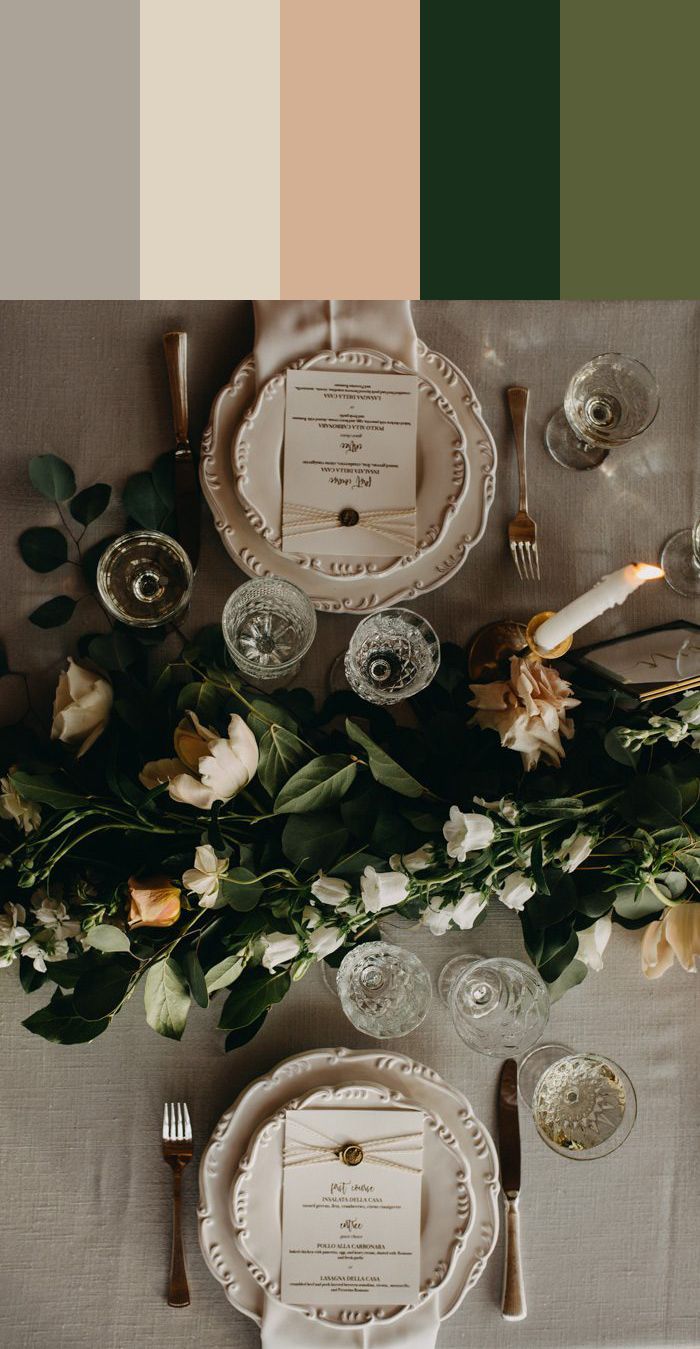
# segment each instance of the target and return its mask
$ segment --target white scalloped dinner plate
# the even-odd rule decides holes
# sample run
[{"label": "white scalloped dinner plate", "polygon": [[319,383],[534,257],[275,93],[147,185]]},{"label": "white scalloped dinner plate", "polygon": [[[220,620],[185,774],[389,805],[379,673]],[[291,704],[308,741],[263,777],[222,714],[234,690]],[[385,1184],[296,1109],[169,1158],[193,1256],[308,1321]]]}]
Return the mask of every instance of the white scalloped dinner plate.
[{"label": "white scalloped dinner plate", "polygon": [[[312,556],[296,550],[292,555],[300,565],[334,577],[384,575],[418,558],[440,540],[469,488],[469,466],[466,454],[466,438],[453,409],[431,380],[418,378],[418,402],[416,472],[416,547],[393,558],[364,558],[344,554]],[[286,393],[286,372],[281,372],[265,384],[240,424],[233,440],[232,461],[236,490],[242,510],[254,529],[279,552],[282,546],[283,471]],[[339,355],[330,351],[291,364],[289,369],[318,369],[328,372],[347,368],[348,353]],[[356,352],[367,359],[364,367],[369,373],[414,374],[407,365],[378,353]]]},{"label": "white scalloped dinner plate", "polygon": [[[202,1253],[212,1274],[222,1285],[228,1299],[236,1308],[260,1324],[266,1291],[252,1274],[238,1246],[231,1213],[231,1187],[255,1130],[286,1104],[316,1088],[364,1082],[387,1088],[396,1105],[410,1104],[436,1115],[454,1135],[460,1150],[468,1161],[473,1199],[473,1219],[452,1270],[435,1292],[441,1320],[451,1315],[480,1276],[495,1245],[498,1232],[498,1170],[494,1145],[485,1127],[476,1119],[467,1099],[432,1070],[400,1054],[373,1050],[325,1049],[294,1056],[248,1086],[219,1121],[203,1153],[200,1168],[199,1236]],[[305,1311],[293,1308],[302,1317]]]},{"label": "white scalloped dinner plate", "polygon": [[[230,452],[236,430],[255,396],[255,369],[252,355],[242,362],[214,401],[209,424],[202,439],[200,473],[203,493],[211,509],[224,546],[241,569],[252,577],[282,576],[306,591],[317,609],[329,612],[367,613],[386,606],[413,599],[445,583],[455,574],[484,532],[495,487],[496,448],[467,377],[446,358],[418,342],[418,374],[433,384],[452,408],[465,438],[468,469],[468,489],[436,542],[414,559],[404,559],[390,572],[376,575],[369,566],[363,575],[328,575],[271,546],[246,517],[236,492]],[[389,357],[370,351],[351,351],[333,355],[334,368],[361,371],[377,361],[392,364]],[[315,359],[326,359],[325,352]]]},{"label": "white scalloped dinner plate", "polygon": [[[282,1250],[281,1199],[283,1180],[284,1127],[287,1109],[340,1108],[353,1110],[391,1108],[415,1109],[413,1103],[380,1084],[355,1083],[348,1085],[319,1087],[282,1107],[256,1130],[234,1181],[231,1194],[233,1220],[238,1246],[251,1272],[268,1294],[281,1301],[280,1289]],[[451,1131],[432,1111],[422,1110],[425,1121],[421,1199],[421,1242],[420,1295],[414,1307],[425,1301],[450,1274],[464,1246],[474,1213],[468,1162]],[[340,1325],[391,1321],[408,1310],[404,1304],[346,1308],[339,1306],[298,1307],[307,1316]]]}]

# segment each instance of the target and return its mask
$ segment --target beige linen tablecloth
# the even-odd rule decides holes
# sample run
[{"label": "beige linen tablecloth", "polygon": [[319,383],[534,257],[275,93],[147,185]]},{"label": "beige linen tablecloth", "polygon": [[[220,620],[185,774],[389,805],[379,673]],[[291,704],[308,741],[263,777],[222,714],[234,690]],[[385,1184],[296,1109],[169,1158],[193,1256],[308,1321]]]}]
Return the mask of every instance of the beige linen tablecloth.
[{"label": "beige linen tablecloth", "polygon": [[[253,1349],[259,1330],[232,1309],[202,1263],[195,1234],[196,1167],[185,1174],[186,1234],[192,1307],[171,1311],[164,1298],[169,1245],[169,1174],[159,1159],[162,1100],[187,1098],[199,1147],[242,1085],[282,1057],[315,1045],[368,1043],[347,1024],[314,970],[270,1016],[258,1039],[227,1058],[214,1027],[216,1012],[194,1012],[181,1046],[160,1039],[146,1026],[137,996],[104,1037],[88,1047],[62,1048],[28,1035],[19,1020],[46,997],[20,994],[14,971],[2,971],[0,1342],[2,1349],[161,1349]],[[473,382],[500,449],[497,491],[486,536],[451,584],[415,605],[446,639],[461,641],[487,619],[557,607],[606,571],[634,559],[654,560],[665,537],[700,509],[699,306],[693,303],[422,302],[414,307],[418,334],[460,364]],[[524,1118],[522,1219],[529,1318],[514,1326],[499,1317],[501,1249],[457,1314],[440,1329],[439,1346],[545,1348],[698,1344],[698,1023],[700,981],[676,969],[653,985],[641,979],[637,935],[616,931],[602,973],[592,975],[552,1010],[551,1038],[609,1053],[629,1071],[638,1091],[640,1115],[626,1147],[603,1161],[578,1165],[550,1153]],[[180,326],[190,333],[191,406],[195,438],[205,425],[210,400],[252,343],[252,313],[245,303],[8,303],[0,306],[2,427],[0,526],[4,543],[2,633],[14,668],[36,670],[35,695],[53,686],[60,661],[80,632],[95,627],[90,600],[80,606],[70,628],[41,634],[26,622],[27,612],[57,590],[56,578],[31,574],[17,556],[16,537],[28,524],[51,523],[51,509],[29,490],[25,463],[32,454],[50,450],[72,460],[82,486],[100,479],[117,482],[171,444],[167,384],[160,346],[162,332]],[[650,433],[595,472],[578,474],[558,469],[541,447],[542,428],[577,364],[606,349],[625,351],[649,364],[661,384],[661,411]],[[541,529],[542,583],[521,584],[506,552],[505,523],[517,506],[516,469],[507,429],[503,390],[508,383],[528,384],[531,394],[530,457],[531,509]],[[437,1002],[423,1026],[399,1045],[465,1090],[479,1115],[493,1128],[497,1064],[465,1049]],[[699,607],[658,586],[645,588],[586,634],[590,639],[685,616],[698,620]],[[217,619],[229,590],[241,580],[204,515],[202,555],[190,625]],[[348,640],[353,620],[320,615],[318,639],[303,678],[321,690],[331,661]],[[521,954],[519,925],[501,909],[465,944],[483,952]],[[435,972],[466,940],[421,934],[409,939]]]}]

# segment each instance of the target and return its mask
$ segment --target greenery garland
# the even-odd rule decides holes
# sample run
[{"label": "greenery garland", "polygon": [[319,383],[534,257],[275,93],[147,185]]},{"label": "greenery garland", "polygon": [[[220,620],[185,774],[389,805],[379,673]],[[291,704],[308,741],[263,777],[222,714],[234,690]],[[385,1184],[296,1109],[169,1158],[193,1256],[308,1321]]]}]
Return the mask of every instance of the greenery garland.
[{"label": "greenery garland", "polygon": [[0,871],[0,965],[17,968],[26,992],[53,983],[52,999],[23,1022],[29,1030],[61,1044],[89,1041],[102,1033],[142,980],[148,1024],[163,1035],[180,1039],[191,1007],[219,997],[227,1050],[254,1036],[269,1010],[319,958],[337,963],[348,947],[375,934],[379,916],[395,911],[436,931],[476,926],[494,901],[518,911],[527,952],[556,997],[595,966],[611,922],[630,928],[658,924],[674,910],[700,915],[700,771],[697,751],[700,693],[650,721],[633,700],[593,681],[576,692],[575,734],[563,763],[524,772],[520,758],[472,718],[465,655],[446,644],[437,680],[409,705],[415,724],[406,727],[350,694],[332,694],[319,710],[303,688],[266,696],[245,686],[228,660],[219,628],[205,630],[153,678],[141,662],[104,672],[93,651],[91,667],[71,664],[59,683],[51,741],[21,725],[4,734],[0,804],[3,859]]}]

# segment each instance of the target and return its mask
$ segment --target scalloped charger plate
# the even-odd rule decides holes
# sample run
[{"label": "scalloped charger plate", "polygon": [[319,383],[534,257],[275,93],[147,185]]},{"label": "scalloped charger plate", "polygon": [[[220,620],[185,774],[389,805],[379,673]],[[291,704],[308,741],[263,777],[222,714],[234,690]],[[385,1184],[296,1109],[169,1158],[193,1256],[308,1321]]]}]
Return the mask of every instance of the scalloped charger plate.
[{"label": "scalloped charger plate", "polygon": [[[316,556],[288,550],[300,565],[334,577],[384,575],[414,560],[434,546],[443,535],[469,487],[469,467],[465,434],[452,408],[433,382],[419,377],[416,472],[416,546],[409,551],[392,558],[336,554]],[[259,534],[277,550],[282,550],[282,521],[286,372],[281,372],[265,384],[237,430],[232,447],[232,462],[237,494],[245,515]],[[414,374],[404,363],[371,351],[336,353],[329,351],[293,363],[288,369],[311,369],[389,374]]]},{"label": "scalloped charger plate", "polygon": [[[231,1189],[254,1133],[264,1122],[291,1101],[315,1089],[361,1082],[386,1088],[397,1106],[413,1105],[437,1116],[454,1136],[459,1149],[468,1161],[474,1212],[463,1244],[451,1271],[435,1291],[441,1320],[453,1314],[480,1276],[496,1243],[499,1225],[498,1204],[498,1168],[493,1142],[464,1096],[432,1070],[400,1054],[371,1050],[325,1049],[291,1057],[248,1086],[219,1121],[203,1153],[200,1166],[199,1238],[205,1261],[233,1306],[260,1324],[266,1295],[238,1246],[231,1210]],[[301,1317],[314,1313],[314,1309],[290,1308]]]},{"label": "scalloped charger plate", "polygon": [[[281,576],[305,590],[318,610],[341,613],[365,613],[416,598],[446,583],[459,569],[484,532],[495,488],[496,448],[473,391],[464,374],[445,357],[418,343],[418,372],[422,379],[433,384],[442,398],[451,406],[466,443],[468,486],[435,542],[416,556],[409,555],[388,571],[376,573],[368,563],[361,574],[328,575],[313,565],[313,559],[299,559],[276,548],[261,535],[246,514],[236,490],[231,454],[234,437],[256,394],[254,357],[246,357],[214,400],[209,423],[202,440],[200,468],[201,487],[226,550],[241,569],[251,577]],[[333,358],[335,368],[362,370],[371,362],[390,362],[389,358],[373,351],[352,351],[334,354],[320,353],[314,360]]]},{"label": "scalloped charger plate", "polygon": [[[416,1109],[412,1102],[387,1087],[369,1083],[353,1083],[348,1085],[319,1087],[282,1107],[255,1132],[232,1187],[232,1213],[238,1246],[252,1273],[268,1294],[281,1301],[282,1231],[280,1201],[283,1179],[284,1120],[288,1109]],[[450,1274],[466,1240],[474,1213],[469,1164],[450,1129],[431,1111],[423,1110],[425,1122],[421,1206],[421,1244],[420,1295],[414,1307],[425,1301]],[[340,1325],[390,1321],[407,1311],[406,1304],[359,1307],[298,1307],[307,1316]]]}]

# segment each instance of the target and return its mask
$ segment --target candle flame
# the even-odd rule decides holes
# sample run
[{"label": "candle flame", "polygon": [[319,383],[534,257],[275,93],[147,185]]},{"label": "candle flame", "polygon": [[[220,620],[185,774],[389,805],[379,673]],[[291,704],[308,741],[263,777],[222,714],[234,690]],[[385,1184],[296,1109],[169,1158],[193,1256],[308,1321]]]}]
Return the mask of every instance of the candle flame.
[{"label": "candle flame", "polygon": [[654,564],[640,563],[635,563],[634,566],[638,577],[643,581],[662,578],[665,574],[662,568]]}]

